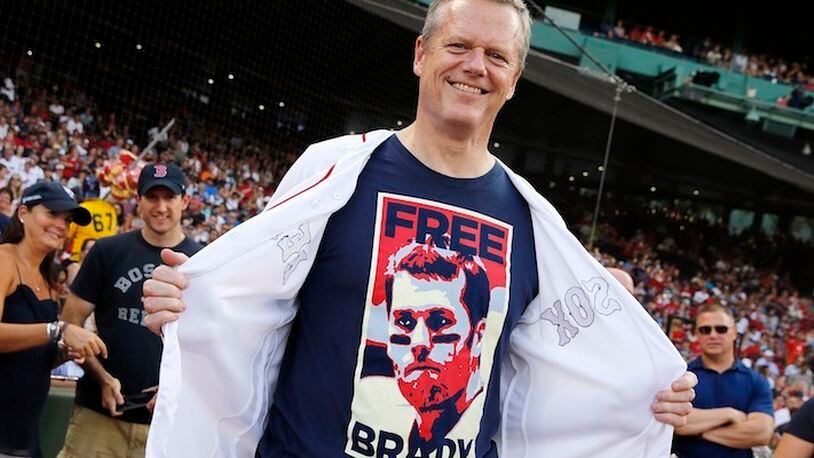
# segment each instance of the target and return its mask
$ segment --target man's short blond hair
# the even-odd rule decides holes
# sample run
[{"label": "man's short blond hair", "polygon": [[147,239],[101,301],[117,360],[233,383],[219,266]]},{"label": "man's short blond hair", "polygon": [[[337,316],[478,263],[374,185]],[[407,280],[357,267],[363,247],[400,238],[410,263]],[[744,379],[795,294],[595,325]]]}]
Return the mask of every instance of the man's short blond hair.
[{"label": "man's short blond hair", "polygon": [[[722,305],[718,304],[705,304],[700,307],[698,311],[698,317],[705,313],[723,313],[730,318],[730,319],[734,324],[735,320],[733,313],[726,307]],[[696,320],[696,327],[697,325],[697,318]]]},{"label": "man's short blond hair", "polygon": [[[532,20],[528,9],[522,0],[486,0],[498,4],[512,6],[519,16],[521,21],[520,62],[521,62],[520,69],[524,68],[526,59],[530,46],[531,30]],[[425,41],[429,41],[443,19],[444,5],[450,3],[455,0],[434,0],[428,9],[421,35]]]}]

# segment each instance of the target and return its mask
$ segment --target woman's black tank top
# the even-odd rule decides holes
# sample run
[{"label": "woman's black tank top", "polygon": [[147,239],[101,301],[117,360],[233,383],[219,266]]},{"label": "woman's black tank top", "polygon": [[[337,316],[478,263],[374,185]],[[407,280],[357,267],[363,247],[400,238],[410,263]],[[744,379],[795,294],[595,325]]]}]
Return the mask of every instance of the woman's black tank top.
[{"label": "woman's black tank top", "polygon": [[[50,372],[56,356],[57,347],[54,343],[12,353],[0,353],[0,453],[15,456],[31,456],[37,458],[41,456],[39,437],[39,420],[50,386]],[[52,322],[57,320],[58,304],[51,299],[40,300],[29,286],[23,284],[21,279],[20,283],[13,293],[5,298],[2,318],[2,322],[12,324],[27,324]]]}]

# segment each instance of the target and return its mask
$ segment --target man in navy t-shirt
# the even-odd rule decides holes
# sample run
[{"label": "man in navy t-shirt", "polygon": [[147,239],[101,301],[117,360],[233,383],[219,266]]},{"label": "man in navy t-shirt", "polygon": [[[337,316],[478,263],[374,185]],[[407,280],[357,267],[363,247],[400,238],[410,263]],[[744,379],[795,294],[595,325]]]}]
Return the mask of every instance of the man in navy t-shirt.
[{"label": "man in navy t-shirt", "polygon": [[373,153],[348,204],[330,218],[311,272],[300,292],[301,306],[290,337],[266,431],[258,451],[260,456],[336,456],[341,449],[351,456],[422,456],[442,450],[476,456],[495,456],[492,438],[497,432],[500,364],[508,336],[528,303],[538,294],[537,273],[529,208],[498,164],[477,178],[454,178],[437,173],[416,159],[395,134]]}]

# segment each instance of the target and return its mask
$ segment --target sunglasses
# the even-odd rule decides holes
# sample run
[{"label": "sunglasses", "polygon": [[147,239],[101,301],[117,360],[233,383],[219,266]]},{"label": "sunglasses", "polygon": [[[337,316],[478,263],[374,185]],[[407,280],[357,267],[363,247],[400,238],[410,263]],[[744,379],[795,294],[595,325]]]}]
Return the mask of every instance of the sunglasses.
[{"label": "sunglasses", "polygon": [[718,325],[716,326],[702,326],[698,327],[698,332],[702,335],[707,335],[711,334],[712,330],[714,329],[716,333],[722,335],[727,333],[730,327],[723,325]]}]

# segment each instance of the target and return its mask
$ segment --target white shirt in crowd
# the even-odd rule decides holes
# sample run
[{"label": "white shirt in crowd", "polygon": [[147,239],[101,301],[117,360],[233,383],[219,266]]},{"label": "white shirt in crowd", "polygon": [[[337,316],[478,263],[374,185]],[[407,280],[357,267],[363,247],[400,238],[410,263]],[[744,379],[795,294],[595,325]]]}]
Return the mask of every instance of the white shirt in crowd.
[{"label": "white shirt in crowd", "polygon": [[49,106],[49,111],[55,115],[60,116],[64,114],[65,110],[64,106],[58,103],[54,103]]},{"label": "white shirt in crowd", "polygon": [[777,377],[780,375],[780,371],[778,367],[771,358],[773,358],[773,353],[767,356],[767,352],[755,362],[755,367],[766,366],[770,375],[773,377]]},{"label": "white shirt in crowd", "polygon": [[13,82],[10,78],[4,78],[4,87],[0,89],[0,94],[6,97],[9,102],[14,102],[15,98],[15,88]]},{"label": "white shirt in crowd", "polygon": [[238,209],[240,201],[240,199],[235,197],[231,197],[226,200],[226,204],[225,205],[227,210],[232,211],[234,211]]},{"label": "white shirt in crowd", "polygon": [[789,422],[791,418],[790,410],[786,407],[782,407],[784,408],[779,409],[774,412],[775,427],[780,426]]},{"label": "white shirt in crowd", "polygon": [[83,133],[84,129],[82,122],[77,119],[71,118],[66,122],[66,128],[69,134],[72,135],[76,133]]},{"label": "white shirt in crowd", "polygon": [[736,324],[736,329],[738,334],[746,334],[744,333],[748,330],[749,324],[749,320],[748,318],[744,316],[744,317],[740,318]]},{"label": "white shirt in crowd", "polygon": [[10,175],[13,174],[20,174],[23,170],[24,161],[22,157],[16,155],[16,154],[7,159],[4,157],[0,159],[0,164],[4,165],[8,170]]},{"label": "white shirt in crowd", "polygon": [[708,292],[704,289],[699,290],[694,293],[693,297],[693,301],[696,303],[700,303],[698,304],[705,302],[710,297]]},{"label": "white shirt in crowd", "polygon": [[36,183],[37,181],[45,179],[45,175],[44,171],[40,166],[35,164],[35,165],[26,169],[26,167],[20,174],[21,178],[23,187],[26,188]]}]

